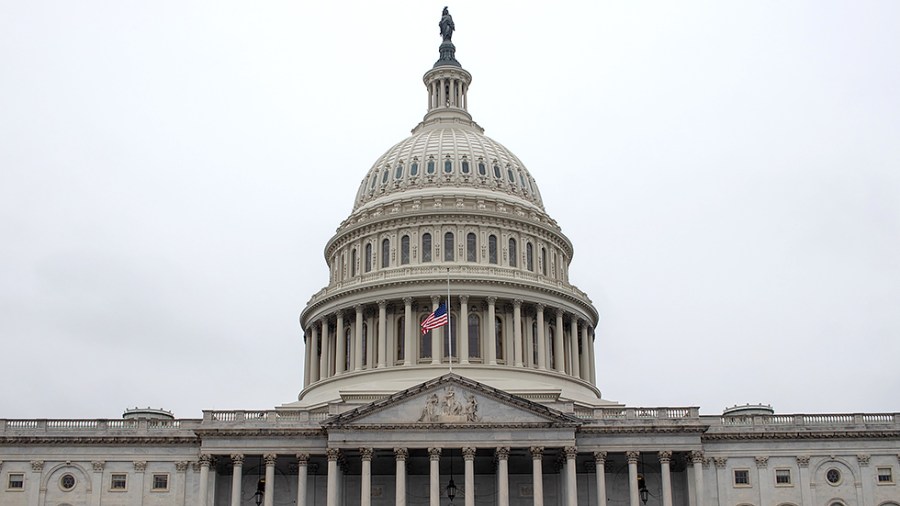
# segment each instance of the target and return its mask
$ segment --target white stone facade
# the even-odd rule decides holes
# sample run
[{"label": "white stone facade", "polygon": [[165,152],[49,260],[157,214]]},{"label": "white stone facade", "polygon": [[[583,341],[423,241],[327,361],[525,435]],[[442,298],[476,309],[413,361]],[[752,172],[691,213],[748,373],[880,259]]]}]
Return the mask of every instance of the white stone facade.
[{"label": "white stone facade", "polygon": [[[330,283],[312,297],[300,317],[306,347],[304,385],[296,401],[266,411],[205,411],[202,419],[179,419],[161,410],[130,410],[123,419],[73,420],[0,420],[0,506],[309,505],[447,505],[450,479],[456,485],[455,505],[792,506],[900,506],[900,413],[873,414],[781,415],[765,406],[736,407],[719,416],[701,416],[697,407],[631,407],[602,399],[593,352],[598,313],[585,293],[569,282],[568,269],[575,249],[543,207],[537,183],[521,161],[500,144],[484,135],[467,110],[467,93],[473,77],[459,66],[437,66],[424,74],[428,112],[411,135],[382,154],[360,183],[352,212],[325,247]],[[449,277],[451,325],[422,335],[418,324],[446,298]]]}]

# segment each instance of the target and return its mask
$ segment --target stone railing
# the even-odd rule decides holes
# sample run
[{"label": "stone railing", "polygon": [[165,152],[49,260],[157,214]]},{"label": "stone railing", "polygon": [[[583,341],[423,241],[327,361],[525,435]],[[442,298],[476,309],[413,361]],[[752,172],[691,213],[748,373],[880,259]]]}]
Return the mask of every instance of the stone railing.
[{"label": "stone railing", "polygon": [[655,420],[700,420],[699,408],[695,407],[628,407],[598,408],[594,409],[578,407],[575,411],[575,416],[582,419],[604,422],[629,421],[638,421],[642,423],[651,423]]},{"label": "stone railing", "polygon": [[817,429],[822,428],[837,428],[871,426],[900,427],[900,413],[889,413],[867,414],[858,413],[850,414],[783,414],[736,416],[704,416],[703,419],[713,427],[732,428],[773,427],[785,427]]},{"label": "stone railing", "polygon": [[203,426],[218,425],[270,426],[305,426],[314,425],[330,416],[326,411],[288,410],[204,410],[203,415]]},{"label": "stone railing", "polygon": [[171,432],[194,429],[200,426],[201,421],[196,419],[180,419],[176,420],[154,419],[0,419],[0,434],[28,434],[32,435],[45,434],[76,434],[113,432],[117,433],[128,432],[137,434],[142,433]]}]

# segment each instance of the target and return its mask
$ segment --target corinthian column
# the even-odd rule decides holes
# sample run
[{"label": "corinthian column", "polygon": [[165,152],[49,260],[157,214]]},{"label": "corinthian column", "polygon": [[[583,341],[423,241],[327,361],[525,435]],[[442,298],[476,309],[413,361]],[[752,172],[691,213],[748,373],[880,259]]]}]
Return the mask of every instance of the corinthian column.
[{"label": "corinthian column", "polygon": [[596,476],[597,498],[597,506],[607,506],[607,497],[605,475],[605,461],[608,453],[604,451],[598,451],[594,453],[596,468]]},{"label": "corinthian column", "polygon": [[663,503],[663,506],[672,506],[672,492],[670,468],[670,463],[672,455],[672,451],[660,451],[658,455],[661,466]]},{"label": "corinthian column", "polygon": [[547,350],[545,337],[544,308],[544,304],[537,304],[535,309],[536,311],[537,343],[538,349],[537,364],[539,369],[544,370],[547,368],[546,357],[546,350]]},{"label": "corinthian column", "polygon": [[464,501],[465,506],[475,506],[474,465],[474,461],[476,453],[476,449],[472,447],[464,447],[462,451],[464,459],[464,485],[465,489],[464,492],[465,496]]},{"label": "corinthian column", "polygon": [[394,448],[395,460],[395,506],[406,506],[406,461],[408,457],[408,450],[405,448]]},{"label": "corinthian column", "polygon": [[467,302],[469,297],[466,295],[459,296],[460,304],[460,310],[458,339],[459,359],[459,364],[468,364],[470,355],[469,348],[468,315],[468,307]]},{"label": "corinthian column", "polygon": [[496,297],[488,297],[487,302],[488,306],[486,327],[488,330],[488,355],[487,359],[489,365],[497,365],[497,355],[496,340],[495,309]]},{"label": "corinthian column", "polygon": [[628,463],[629,477],[629,488],[630,506],[640,506],[638,479],[638,472],[637,465],[640,453],[637,451],[628,451],[626,454]]},{"label": "corinthian column", "polygon": [[343,317],[344,312],[340,309],[336,314],[335,352],[334,365],[335,375],[342,374],[345,370],[346,343],[345,342]]},{"label": "corinthian column", "polygon": [[374,453],[372,448],[359,448],[362,466],[361,475],[361,495],[360,506],[371,506],[371,462]]},{"label": "corinthian column", "polygon": [[233,464],[232,488],[231,493],[231,506],[240,506],[241,495],[242,491],[241,487],[242,483],[242,468],[244,457],[242,454],[233,454],[231,457]]},{"label": "corinthian column", "polygon": [[296,455],[298,467],[297,496],[297,500],[296,502],[297,506],[306,506],[307,498],[307,483],[309,454],[304,453],[300,453]]},{"label": "corinthian column", "polygon": [[378,335],[378,348],[377,367],[382,368],[386,367],[387,347],[387,326],[386,328],[387,315],[386,311],[387,303],[385,300],[378,301],[379,312]]},{"label": "corinthian column", "polygon": [[521,310],[522,300],[516,299],[513,303],[513,319],[514,327],[513,331],[514,343],[514,363],[516,367],[523,367],[523,348],[522,325]]},{"label": "corinthian column", "polygon": [[495,452],[495,455],[497,459],[498,467],[498,506],[509,506],[509,490],[508,467],[509,447],[498,447]]},{"label": "corinthian column", "polygon": [[563,316],[563,311],[559,308],[556,313],[556,320],[554,340],[554,365],[555,370],[561,373],[565,373],[564,337]]},{"label": "corinthian column", "polygon": [[354,370],[358,371],[362,370],[363,358],[363,327],[364,307],[358,304],[355,308],[355,319],[354,344]]},{"label": "corinthian column", "polygon": [[568,506],[577,506],[577,473],[576,466],[577,448],[573,446],[574,447],[565,447],[564,450],[566,458],[566,474],[567,502]]},{"label": "corinthian column", "polygon": [[429,448],[428,450],[430,462],[430,477],[429,500],[430,506],[440,506],[440,485],[439,464],[441,453],[441,448]]},{"label": "corinthian column", "polygon": [[543,486],[542,467],[543,447],[531,447],[530,451],[532,455],[533,465],[533,502],[534,506],[543,506]]},{"label": "corinthian column", "polygon": [[570,323],[570,335],[571,361],[570,359],[571,367],[571,374],[576,377],[580,377],[580,359],[578,351],[578,322],[576,316],[572,315]]},{"label": "corinthian column", "polygon": [[326,506],[338,506],[338,494],[340,485],[338,478],[338,461],[340,457],[340,450],[335,448],[329,448],[326,450],[328,463],[327,472]]},{"label": "corinthian column", "polygon": [[703,472],[703,463],[705,458],[702,451],[691,451],[691,459],[693,466],[694,476],[695,484],[694,482],[695,494],[695,506],[704,506],[704,495]]},{"label": "corinthian column", "polygon": [[275,466],[277,458],[277,454],[266,454],[264,457],[266,467],[265,472],[265,483],[264,502],[264,506],[274,506],[274,490]]},{"label": "corinthian column", "polygon": [[412,297],[406,297],[402,300],[404,301],[404,342],[404,365],[409,366],[413,365],[418,355],[418,351],[414,349],[413,330]]},{"label": "corinthian column", "polygon": [[200,479],[198,495],[198,501],[201,506],[206,506],[208,503],[209,471],[211,460],[211,456],[207,454],[201,454],[199,458],[200,468]]}]

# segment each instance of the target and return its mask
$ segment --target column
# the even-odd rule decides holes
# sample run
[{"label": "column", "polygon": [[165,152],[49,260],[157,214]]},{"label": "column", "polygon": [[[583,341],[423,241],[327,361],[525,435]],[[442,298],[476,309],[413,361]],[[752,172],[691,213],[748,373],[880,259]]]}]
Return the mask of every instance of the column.
[{"label": "column", "polygon": [[406,506],[406,463],[408,456],[408,450],[405,448],[394,448],[395,459],[396,463],[395,474],[395,506]]},{"label": "column", "polygon": [[[100,504],[102,494],[101,493],[103,481],[103,472],[105,461],[92,461],[93,474],[91,480],[91,490],[97,493],[92,493],[91,502],[92,506],[99,506]],[[176,493],[176,497],[178,497],[178,490],[179,482],[176,481],[173,488]],[[0,467],[2,467],[2,461],[0,461]]]},{"label": "column", "polygon": [[266,469],[265,468],[265,473],[264,506],[274,506],[274,490],[275,470],[275,466],[277,458],[277,454],[265,454],[264,457]]},{"label": "column", "polygon": [[476,449],[472,447],[464,447],[462,451],[464,459],[464,491],[465,495],[464,502],[464,506],[475,506],[474,468],[474,461],[476,453]]},{"label": "column", "polygon": [[361,469],[361,493],[360,506],[371,506],[371,461],[374,453],[372,448],[359,448],[362,468]]},{"label": "column", "polygon": [[872,473],[869,466],[870,456],[866,454],[858,454],[857,458],[860,474],[860,482],[857,486],[858,504],[874,504],[873,500],[874,490],[870,488],[875,486],[876,478]]},{"label": "column", "polygon": [[338,461],[340,457],[340,450],[333,448],[327,448],[326,453],[328,462],[327,466],[327,480],[326,503],[327,506],[338,506],[338,491],[340,486],[338,478]]},{"label": "column", "polygon": [[556,316],[555,333],[553,347],[554,345],[554,352],[555,370],[561,373],[565,373],[565,360],[563,342],[564,335],[563,326],[563,310],[557,309]]},{"label": "column", "polygon": [[810,456],[797,456],[796,460],[799,467],[799,486],[801,495],[801,499],[800,503],[804,505],[808,504],[812,504],[812,494],[809,473],[809,464]]},{"label": "column", "polygon": [[570,344],[571,350],[570,354],[571,358],[571,374],[576,377],[580,377],[580,358],[578,350],[578,320],[576,316],[572,314],[570,325]]},{"label": "column", "polygon": [[344,324],[343,319],[344,311],[337,311],[335,339],[335,348],[334,367],[335,375],[343,373],[345,369],[346,343],[344,333]]},{"label": "column", "polygon": [[488,342],[488,355],[487,359],[489,365],[497,365],[496,356],[497,355],[496,344],[495,309],[496,297],[488,297],[487,300],[488,306],[486,322],[485,323],[488,330],[488,334],[487,338]]},{"label": "column", "polygon": [[663,506],[672,506],[672,488],[671,481],[670,464],[672,455],[672,451],[660,451],[658,455],[661,466],[662,496]]},{"label": "column", "polygon": [[211,460],[211,456],[207,454],[201,454],[199,458],[200,468],[200,476],[198,496],[198,502],[200,506],[205,506],[209,504],[208,498],[209,496],[209,469]]},{"label": "column", "polygon": [[509,491],[508,468],[509,447],[498,447],[495,451],[495,455],[497,459],[498,467],[497,473],[498,481],[498,506],[509,506]]},{"label": "column", "polygon": [[538,351],[537,364],[539,369],[544,370],[547,368],[546,357],[546,345],[544,323],[544,304],[536,304],[536,315],[537,339]]},{"label": "column", "polygon": [[637,451],[627,451],[626,453],[628,465],[629,477],[629,496],[630,500],[629,502],[630,506],[640,506],[638,478],[638,470],[637,466],[640,453]]},{"label": "column", "polygon": [[[703,464],[705,459],[702,451],[691,451],[691,461],[693,466],[695,497],[695,506],[704,506],[704,496],[705,496],[703,480]],[[804,499],[804,504],[806,504]]]},{"label": "column", "polygon": [[308,386],[311,382],[310,378],[311,366],[311,329],[304,329],[303,333],[304,347],[304,374],[303,387]]},{"label": "column", "polygon": [[715,502],[718,504],[726,504],[730,502],[729,489],[731,489],[729,476],[726,470],[727,461],[727,457],[714,457],[713,460],[716,470],[716,498]]},{"label": "column", "polygon": [[460,310],[458,339],[459,359],[459,364],[469,364],[469,347],[468,324],[468,306],[467,304],[468,298],[467,294],[459,296],[460,304]]},{"label": "column", "polygon": [[[143,504],[143,496],[146,489],[145,486],[145,474],[147,462],[145,461],[133,461],[134,477],[134,489],[139,493],[139,500],[137,504]],[[44,498],[42,498],[41,504],[45,503]],[[215,504],[214,498],[212,503]],[[46,492],[42,491],[42,495]]]},{"label": "column", "polygon": [[[440,364],[443,349],[441,339],[443,335],[443,327],[434,329],[431,331],[432,351],[431,364]],[[431,300],[432,302],[432,311],[436,310],[440,302],[440,296],[432,296]],[[447,309],[449,314],[450,309],[449,304]],[[442,168],[438,169],[442,171]]]},{"label": "column", "polygon": [[429,500],[429,506],[440,506],[440,487],[439,464],[441,453],[441,448],[429,448],[428,450],[430,462],[430,477]]},{"label": "column", "polygon": [[759,496],[760,504],[771,504],[774,502],[769,496],[772,490],[770,487],[773,482],[768,480],[767,475],[767,467],[768,457],[764,456],[755,457],[755,459],[757,470],[756,483],[755,487],[759,488]]},{"label": "column", "polygon": [[[184,506],[187,502],[187,472],[186,472],[190,465],[190,461],[175,461],[176,475],[177,477],[175,489],[175,506]],[[99,494],[98,499],[97,505],[99,505]]]},{"label": "column", "polygon": [[534,318],[527,314],[524,318],[524,328],[523,339],[525,344],[524,351],[525,355],[524,359],[524,363],[527,368],[534,368],[536,365],[536,360],[534,350],[535,335],[533,331]]},{"label": "column", "polygon": [[361,305],[355,305],[355,330],[353,335],[354,351],[354,370],[358,371],[362,370],[363,356],[363,349],[362,345],[363,341],[363,327],[364,307]]},{"label": "column", "polygon": [[242,468],[244,457],[242,454],[232,454],[231,457],[233,465],[233,469],[231,493],[231,506],[240,506],[242,490],[241,491],[242,479]]},{"label": "column", "polygon": [[387,303],[385,300],[378,301],[379,312],[378,335],[378,348],[377,367],[382,368],[386,367],[387,349],[387,315],[386,311]]},{"label": "column", "polygon": [[532,456],[533,464],[533,502],[534,506],[543,506],[543,484],[542,467],[543,447],[531,447],[530,450]]},{"label": "column", "polygon": [[366,329],[365,338],[366,340],[365,369],[373,369],[376,367],[377,355],[376,336],[377,338],[376,314],[374,310],[370,308],[366,313],[365,317]]},{"label": "column", "polygon": [[523,344],[522,333],[521,310],[522,300],[516,299],[513,303],[513,334],[514,340],[513,344],[514,352],[515,367],[523,367]]},{"label": "column", "polygon": [[319,343],[319,330],[320,322],[317,321],[313,323],[311,330],[311,336],[312,342],[310,347],[311,353],[309,382],[312,383],[319,381],[319,353],[318,349]]},{"label": "column", "polygon": [[590,349],[592,348],[588,332],[588,328],[587,321],[583,323],[581,331],[581,343],[582,349],[581,360],[581,378],[590,381],[590,372],[591,368],[590,361]]},{"label": "column", "polygon": [[406,297],[403,299],[404,303],[404,321],[405,325],[404,332],[404,337],[405,341],[404,348],[404,365],[409,366],[414,365],[418,352],[414,348],[414,342],[413,338],[414,332],[412,306],[412,297]]},{"label": "column", "polygon": [[594,344],[594,329],[590,329],[589,336],[589,349],[590,355],[589,359],[590,363],[590,374],[589,379],[592,384],[596,384],[596,366]]},{"label": "column", "polygon": [[334,351],[334,347],[329,344],[329,324],[327,319],[323,318],[321,329],[321,345],[322,343],[321,355],[319,361],[319,375],[320,379],[325,379],[329,377],[330,373],[328,358],[329,354]]},{"label": "column", "polygon": [[576,466],[577,448],[573,446],[571,447],[565,447],[564,450],[566,458],[566,492],[567,506],[577,506],[577,473]]},{"label": "column", "polygon": [[439,106],[443,108],[446,106],[445,79],[439,79]]},{"label": "column", "polygon": [[607,506],[607,496],[605,474],[605,461],[608,453],[604,451],[598,451],[594,453],[596,468],[597,506]]},{"label": "column", "polygon": [[309,454],[305,453],[296,454],[298,469],[297,494],[296,506],[306,506],[307,498],[308,466]]}]

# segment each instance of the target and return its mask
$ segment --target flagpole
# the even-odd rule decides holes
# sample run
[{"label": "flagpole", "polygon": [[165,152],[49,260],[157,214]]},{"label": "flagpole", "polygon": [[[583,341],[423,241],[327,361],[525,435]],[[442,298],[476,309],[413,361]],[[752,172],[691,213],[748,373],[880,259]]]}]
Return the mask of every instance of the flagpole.
[{"label": "flagpole", "polygon": [[449,372],[453,373],[452,372],[453,346],[453,341],[451,320],[450,291],[450,268],[447,268],[447,308],[448,326],[447,328],[449,340],[448,356],[449,354]]}]

